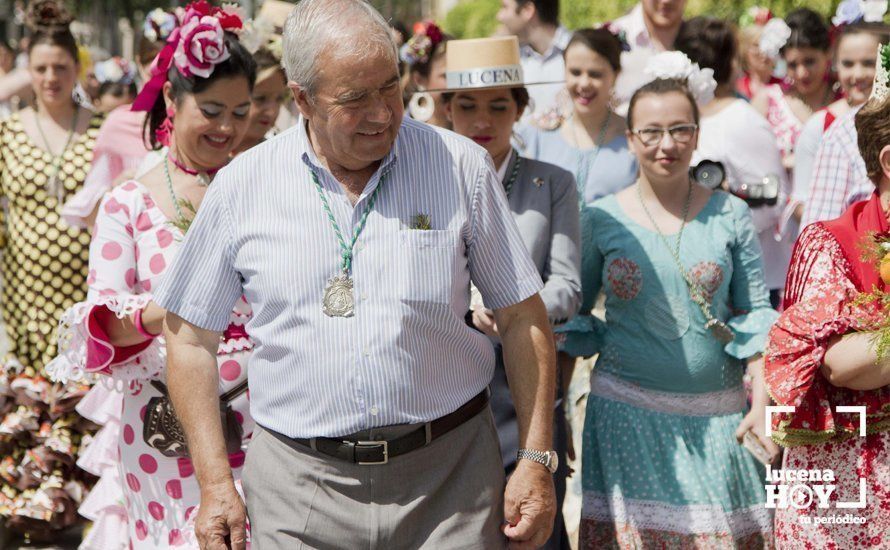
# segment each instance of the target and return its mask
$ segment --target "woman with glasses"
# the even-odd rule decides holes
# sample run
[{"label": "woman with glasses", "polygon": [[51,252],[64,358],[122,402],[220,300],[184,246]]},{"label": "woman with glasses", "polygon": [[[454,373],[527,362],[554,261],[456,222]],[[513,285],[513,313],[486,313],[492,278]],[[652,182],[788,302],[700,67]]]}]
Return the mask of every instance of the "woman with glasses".
[{"label": "woman with glasses", "polygon": [[[698,140],[699,111],[684,79],[659,78],[637,90],[629,103],[627,140],[642,169],[633,186],[592,204],[592,254],[584,268],[594,283],[592,292],[604,291],[606,302],[605,322],[588,316],[589,330],[566,333],[566,347],[584,355],[601,354],[592,375],[584,429],[582,460],[583,497],[581,547],[653,548],[658,547],[757,548],[772,544],[772,518],[766,507],[761,466],[738,442],[745,434],[774,457],[778,450],[762,433],[766,397],[760,357],[767,331],[776,317],[763,282],[759,244],[747,205],[734,196],[697,185],[689,178],[689,165]],[[742,380],[747,365],[754,378],[754,407],[746,414],[746,398]]]}]

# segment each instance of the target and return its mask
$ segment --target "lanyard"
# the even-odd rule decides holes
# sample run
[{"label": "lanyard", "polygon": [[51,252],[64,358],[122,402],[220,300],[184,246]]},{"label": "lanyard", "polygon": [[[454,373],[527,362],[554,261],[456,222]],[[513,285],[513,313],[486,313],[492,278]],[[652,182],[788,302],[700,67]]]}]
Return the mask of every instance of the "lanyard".
[{"label": "lanyard", "polygon": [[341,252],[341,268],[343,273],[348,275],[351,270],[354,246],[365,226],[369,215],[374,206],[378,193],[385,182],[385,175],[380,175],[380,180],[369,199],[363,211],[359,222],[354,231],[351,242],[347,245],[340,229],[331,210],[329,203],[320,183],[317,175],[314,170],[310,170],[312,178],[328,219],[334,231],[338,241]]}]

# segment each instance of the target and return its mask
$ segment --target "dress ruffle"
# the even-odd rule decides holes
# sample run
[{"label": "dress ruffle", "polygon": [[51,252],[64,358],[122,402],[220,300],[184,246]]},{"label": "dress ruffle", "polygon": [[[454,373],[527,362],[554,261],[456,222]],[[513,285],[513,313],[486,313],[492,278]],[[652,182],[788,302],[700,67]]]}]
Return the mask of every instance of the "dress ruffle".
[{"label": "dress ruffle", "polygon": [[89,443],[82,448],[77,466],[94,475],[99,476],[99,480],[78,509],[79,514],[93,522],[93,526],[81,544],[79,550],[125,549],[128,543],[127,516],[119,469],[119,452],[118,448],[121,426],[120,418],[124,396],[112,379],[103,376],[77,407],[78,413],[102,426]]},{"label": "dress ruffle", "polygon": [[734,339],[723,348],[728,355],[741,360],[747,359],[763,352],[765,348],[768,332],[779,316],[778,312],[770,308],[764,308],[730,318],[727,323],[735,335]]},{"label": "dress ruffle", "polygon": [[120,318],[130,315],[143,308],[153,299],[151,294],[132,295],[107,295],[76,304],[64,313],[59,324],[59,354],[46,368],[48,374],[53,380],[62,381],[83,379],[94,373],[101,372],[112,375],[116,379],[125,381],[150,379],[156,377],[164,368],[166,356],[162,338],[156,338],[143,344],[124,349],[116,348],[99,333],[91,329],[89,319],[99,307],[103,307]]}]

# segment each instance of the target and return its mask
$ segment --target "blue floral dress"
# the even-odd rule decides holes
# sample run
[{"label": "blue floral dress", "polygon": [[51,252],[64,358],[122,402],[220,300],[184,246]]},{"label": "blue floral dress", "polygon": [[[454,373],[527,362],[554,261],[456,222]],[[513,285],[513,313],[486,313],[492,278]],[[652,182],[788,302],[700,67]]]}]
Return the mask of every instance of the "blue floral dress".
[{"label": "blue floral dress", "polygon": [[735,440],[734,433],[747,408],[743,380],[746,359],[762,352],[767,332],[779,314],[771,309],[763,278],[760,246],[745,202],[718,191],[685,229],[679,254],[685,269],[702,285],[711,301],[713,314],[734,329],[735,341],[723,345],[704,327],[705,319],[694,302],[675,262],[660,236],[626,216],[613,195],[592,203],[582,231],[586,249],[582,269],[585,296],[604,290],[606,298],[606,321],[582,314],[562,329],[566,334],[564,350],[574,356],[600,355],[591,378],[583,438],[583,499],[581,541],[583,548],[763,547],[772,545],[772,516],[764,505],[763,469]]}]

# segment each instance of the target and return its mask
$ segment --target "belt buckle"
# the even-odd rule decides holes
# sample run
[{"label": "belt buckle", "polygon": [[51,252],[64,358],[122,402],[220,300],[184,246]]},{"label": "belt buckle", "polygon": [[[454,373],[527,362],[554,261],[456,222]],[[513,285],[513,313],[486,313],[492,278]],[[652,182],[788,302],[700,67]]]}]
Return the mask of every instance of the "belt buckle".
[{"label": "belt buckle", "polygon": [[388,441],[358,441],[354,444],[356,448],[371,448],[378,447],[382,448],[383,456],[383,460],[381,461],[367,462],[357,461],[356,464],[361,465],[382,465],[387,464],[389,459],[388,448]]}]

